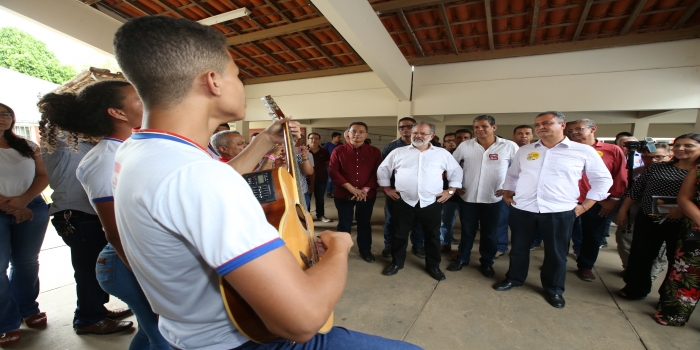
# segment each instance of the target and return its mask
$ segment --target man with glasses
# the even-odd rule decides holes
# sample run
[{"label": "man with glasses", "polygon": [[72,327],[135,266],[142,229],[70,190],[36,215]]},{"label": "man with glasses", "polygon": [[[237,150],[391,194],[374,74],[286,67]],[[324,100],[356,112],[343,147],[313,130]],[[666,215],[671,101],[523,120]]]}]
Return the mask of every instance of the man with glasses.
[{"label": "man with glasses", "polygon": [[[435,125],[423,121],[415,124],[411,136],[412,142],[410,146],[398,148],[384,159],[377,171],[378,182],[383,188],[389,200],[395,201],[392,211],[392,227],[394,231],[391,247],[392,263],[381,272],[388,276],[394,275],[404,267],[409,232],[418,224],[422,226],[425,237],[426,256],[425,258],[426,270],[430,276],[439,281],[446,279],[439,267],[440,261],[439,232],[442,204],[455,194],[455,189],[462,187],[460,167],[450,153],[441,148],[431,145],[430,140],[434,137]],[[450,186],[447,190],[443,190],[442,176],[445,171]],[[395,172],[395,189],[391,184],[390,178]]]},{"label": "man with glasses", "polygon": [[[566,260],[573,224],[576,218],[592,207],[595,203],[608,197],[608,190],[612,184],[612,178],[602,159],[592,147],[570,141],[564,134],[565,124],[565,115],[557,110],[539,113],[535,119],[534,128],[539,138],[538,142],[520,147],[507,173],[503,189],[503,200],[511,206],[509,221],[512,232],[512,244],[509,267],[505,280],[494,285],[496,291],[507,291],[524,284],[529,271],[529,259],[530,249],[535,233],[539,232],[544,239],[545,256],[541,271],[540,277],[547,302],[556,309],[565,307],[564,293],[566,274]],[[577,186],[585,171],[591,186],[583,203],[578,204],[579,192]]]},{"label": "man with glasses", "polygon": [[[589,119],[581,119],[569,123],[566,128],[572,141],[593,147],[605,164],[613,180],[612,186],[609,190],[609,196],[593,205],[583,214],[576,219],[573,229],[572,236],[580,235],[580,249],[577,255],[577,276],[582,280],[591,282],[595,280],[592,270],[597,259],[600,248],[618,207],[619,201],[624,193],[627,186],[627,173],[625,156],[620,148],[612,144],[608,144],[596,139],[595,134],[597,127],[594,121]],[[578,203],[583,203],[591,187],[585,173],[579,184],[580,195],[578,199]]]},{"label": "man with glasses", "polygon": [[453,153],[456,148],[455,133],[448,133],[444,135],[443,144],[443,146],[448,152]]},{"label": "man with glasses", "polygon": [[[402,134],[400,138],[389,143],[383,150],[381,154],[384,160],[393,151],[398,148],[407,146],[411,144],[411,133],[413,128],[417,121],[410,117],[402,117],[398,123],[398,131]],[[391,257],[391,246],[393,231],[391,227],[391,212],[395,201],[387,197],[385,207],[384,242],[385,246],[382,252],[382,257]],[[425,259],[424,238],[424,234],[420,225],[415,225],[410,236],[413,254],[422,259]],[[394,182],[395,178],[393,174],[390,179],[392,188],[394,188]]]},{"label": "man with glasses", "polygon": [[357,223],[357,243],[361,258],[367,262],[374,262],[375,258],[371,251],[372,235],[370,221],[376,196],[376,190],[379,186],[377,182],[377,169],[381,161],[380,149],[364,143],[368,135],[368,126],[362,122],[353,122],[349,126],[346,134],[350,142],[338,146],[331,155],[329,167],[330,171],[329,175],[335,185],[334,199],[338,214],[338,220],[337,231],[351,233],[351,228],[354,217]]},{"label": "man with glasses", "polygon": [[[659,143],[655,144],[657,152],[650,152],[645,148],[642,154],[641,158],[643,162],[643,166],[634,169],[633,175],[635,180],[639,176],[652,164],[662,162],[670,161],[672,157],[672,153],[670,147],[667,143]],[[627,267],[633,236],[633,232],[634,222],[629,222],[629,230],[627,225],[617,226],[615,234],[617,245],[617,249],[622,263],[623,269],[622,273],[624,278],[624,273]],[[651,279],[654,280],[657,278],[658,274],[665,270],[668,262],[666,257],[664,244],[661,249],[657,258],[654,262],[651,271]],[[628,217],[633,221],[640,208],[640,202],[635,202],[630,208]]]},{"label": "man with glasses", "polygon": [[487,278],[491,278],[495,276],[493,265],[497,250],[497,226],[499,222],[501,210],[501,194],[507,171],[518,149],[517,143],[495,136],[497,128],[495,117],[488,115],[482,115],[475,118],[473,122],[476,139],[469,140],[461,143],[453,155],[457,162],[464,162],[462,183],[464,192],[460,195],[459,208],[462,234],[459,246],[459,256],[447,267],[447,271],[458,271],[469,264],[472,247],[476,236],[477,229],[480,225],[480,240],[479,245],[481,273]]}]

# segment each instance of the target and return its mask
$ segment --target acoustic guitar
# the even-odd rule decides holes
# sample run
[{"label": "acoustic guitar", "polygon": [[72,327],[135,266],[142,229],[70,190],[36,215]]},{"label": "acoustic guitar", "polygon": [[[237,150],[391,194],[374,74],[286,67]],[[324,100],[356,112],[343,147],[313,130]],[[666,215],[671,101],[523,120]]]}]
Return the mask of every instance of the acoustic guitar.
[{"label": "acoustic guitar", "polygon": [[[269,223],[277,229],[286,246],[294,255],[301,268],[306,270],[320,261],[314,239],[313,219],[306,209],[304,196],[301,192],[301,174],[298,170],[294,148],[294,142],[288,124],[284,125],[285,150],[287,157],[286,168],[282,167],[243,175],[261,204]],[[252,341],[259,343],[268,342],[280,338],[268,330],[251,306],[220,276],[220,290],[227,313],[239,331]],[[284,119],[284,115],[271,96],[268,95],[261,99],[267,108],[272,119]],[[323,334],[329,332],[333,325],[333,313],[318,332]]]}]

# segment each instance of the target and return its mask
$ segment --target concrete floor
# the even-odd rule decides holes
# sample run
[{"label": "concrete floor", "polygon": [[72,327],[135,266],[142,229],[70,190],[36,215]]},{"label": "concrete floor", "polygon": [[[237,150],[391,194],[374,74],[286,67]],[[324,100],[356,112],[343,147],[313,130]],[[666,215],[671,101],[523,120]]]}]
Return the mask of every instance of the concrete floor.
[{"label": "concrete floor", "polygon": [[[608,239],[610,246],[601,251],[595,271],[596,282],[584,282],[575,276],[576,265],[573,256],[569,259],[565,308],[560,310],[549,306],[543,298],[539,278],[539,268],[543,260],[543,249],[532,250],[529,276],[525,286],[506,292],[496,292],[491,287],[497,281],[503,279],[508,267],[508,255],[495,261],[496,279],[483,278],[478,269],[478,245],[473,249],[471,266],[457,272],[446,271],[447,279],[438,283],[425,273],[423,261],[409,253],[405,268],[393,277],[382,276],[381,271],[391,260],[380,256],[383,245],[383,197],[376,202],[373,218],[373,251],[378,261],[369,264],[360,259],[356,245],[349,259],[349,275],[345,293],[335,309],[335,325],[394,339],[402,339],[429,349],[700,349],[700,315],[696,314],[685,327],[664,327],[656,324],[651,317],[658,298],[657,290],[661,282],[661,278],[654,283],[654,292],[644,300],[631,302],[618,297],[616,291],[625,286],[619,275],[621,267],[613,239]],[[11,349],[127,349],[134,332],[102,336],[78,336],[73,332],[71,324],[75,300],[75,289],[69,251],[50,225],[40,255],[41,292],[39,299],[41,310],[47,312],[49,320],[47,328],[38,330],[22,327],[22,342]],[[331,200],[326,200],[327,216],[335,220],[337,215]],[[334,229],[335,223],[315,222],[317,230]],[[123,307],[124,303],[113,297],[107,307]],[[443,271],[448,263],[446,253],[441,264]],[[136,322],[133,316],[126,319]]]}]

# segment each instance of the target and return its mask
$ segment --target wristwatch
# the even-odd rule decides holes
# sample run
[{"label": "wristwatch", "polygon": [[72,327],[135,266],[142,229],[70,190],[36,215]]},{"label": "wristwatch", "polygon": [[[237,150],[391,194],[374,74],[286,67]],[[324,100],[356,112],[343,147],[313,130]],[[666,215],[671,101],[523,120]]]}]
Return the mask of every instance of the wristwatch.
[{"label": "wristwatch", "polygon": [[448,194],[450,195],[454,195],[455,191],[453,190],[448,190]]},{"label": "wristwatch", "polygon": [[620,199],[619,197],[615,197],[611,196],[607,198],[615,201],[619,201]]}]

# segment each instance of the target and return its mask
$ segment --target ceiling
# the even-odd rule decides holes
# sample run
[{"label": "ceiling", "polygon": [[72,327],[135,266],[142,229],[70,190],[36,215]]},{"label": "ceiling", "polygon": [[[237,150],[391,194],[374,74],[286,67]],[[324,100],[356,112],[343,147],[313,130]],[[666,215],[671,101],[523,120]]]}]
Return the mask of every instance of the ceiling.
[{"label": "ceiling", "polygon": [[[441,0],[369,0],[370,4],[401,53],[411,65],[436,64],[582,50],[694,38],[700,36],[700,0]],[[241,71],[241,78],[248,83],[277,81],[360,72],[371,70],[361,57],[309,0],[78,0],[121,20],[148,15],[163,15],[198,20],[243,7],[253,12],[248,16],[213,25],[227,36],[231,52]]]}]

